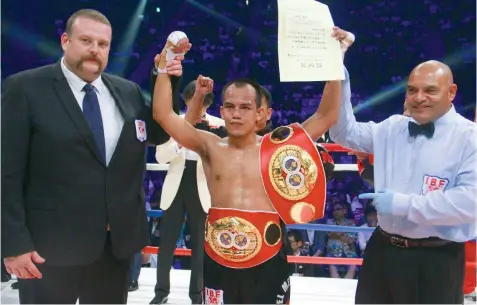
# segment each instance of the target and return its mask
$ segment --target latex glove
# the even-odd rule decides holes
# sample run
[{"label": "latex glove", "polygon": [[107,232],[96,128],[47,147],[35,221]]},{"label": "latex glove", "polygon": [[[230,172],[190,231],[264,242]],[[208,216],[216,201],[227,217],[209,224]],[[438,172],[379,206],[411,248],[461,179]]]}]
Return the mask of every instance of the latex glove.
[{"label": "latex glove", "polygon": [[359,195],[358,198],[361,199],[369,199],[373,200],[373,203],[375,207],[379,214],[384,214],[382,215],[389,214],[393,214],[393,204],[395,192],[390,190],[381,190],[374,193],[364,193]]}]

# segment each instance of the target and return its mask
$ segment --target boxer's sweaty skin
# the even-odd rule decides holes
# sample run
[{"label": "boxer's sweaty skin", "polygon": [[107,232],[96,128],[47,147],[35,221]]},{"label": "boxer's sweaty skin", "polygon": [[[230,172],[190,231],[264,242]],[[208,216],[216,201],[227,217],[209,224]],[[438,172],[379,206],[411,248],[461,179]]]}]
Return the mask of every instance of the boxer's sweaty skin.
[{"label": "boxer's sweaty skin", "polygon": [[[229,137],[222,139],[211,133],[196,129],[190,123],[171,111],[172,107],[172,95],[170,81],[167,75],[163,74],[158,76],[155,86],[155,93],[153,99],[154,117],[163,127],[180,145],[197,153],[201,158],[211,198],[211,207],[264,211],[275,211],[265,191],[261,177],[259,151],[261,138],[255,134],[255,124],[261,113],[256,104],[256,91],[251,85],[236,86],[232,84],[225,92],[223,105],[221,111]],[[341,99],[341,82],[329,82],[325,88],[324,98],[320,106],[319,110],[324,108],[329,115],[324,115],[317,112],[301,125],[312,138],[317,138],[326,132],[333,123],[337,116]]]},{"label": "boxer's sweaty skin", "polygon": [[227,208],[246,210],[275,211],[265,191],[261,178],[259,159],[259,142],[261,138],[257,136],[257,142],[248,146],[239,148],[231,147],[228,144],[228,138],[211,141],[208,151],[208,157],[202,159],[204,170],[206,176],[211,197],[211,203],[212,207]]},{"label": "boxer's sweaty skin", "polygon": [[[211,207],[239,209],[244,210],[275,211],[265,191],[261,178],[259,148],[261,138],[255,134],[256,124],[265,114],[257,101],[261,101],[260,88],[256,84],[240,82],[231,84],[225,91],[221,108],[221,115],[224,120],[229,137],[222,139],[211,133],[196,129],[192,124],[174,112],[172,106],[172,87],[169,75],[160,72],[155,83],[153,101],[153,117],[179,145],[197,153],[201,158],[211,197]],[[301,125],[313,140],[322,136],[338,119],[341,100],[341,81],[329,81],[325,87],[321,102],[316,112]],[[158,57],[159,67],[166,67],[169,71],[177,71],[182,72],[181,57],[165,62],[165,55]],[[336,30],[332,33],[336,38],[340,31]]]}]

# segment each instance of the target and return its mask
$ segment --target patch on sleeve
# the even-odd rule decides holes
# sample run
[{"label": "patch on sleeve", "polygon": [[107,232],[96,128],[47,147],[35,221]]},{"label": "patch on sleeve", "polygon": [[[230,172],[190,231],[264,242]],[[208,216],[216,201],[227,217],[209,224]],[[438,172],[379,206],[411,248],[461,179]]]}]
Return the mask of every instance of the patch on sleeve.
[{"label": "patch on sleeve", "polygon": [[445,178],[441,178],[436,176],[424,175],[423,180],[422,189],[421,191],[423,195],[424,195],[432,191],[440,190],[444,191],[448,184],[449,184],[449,180]]}]

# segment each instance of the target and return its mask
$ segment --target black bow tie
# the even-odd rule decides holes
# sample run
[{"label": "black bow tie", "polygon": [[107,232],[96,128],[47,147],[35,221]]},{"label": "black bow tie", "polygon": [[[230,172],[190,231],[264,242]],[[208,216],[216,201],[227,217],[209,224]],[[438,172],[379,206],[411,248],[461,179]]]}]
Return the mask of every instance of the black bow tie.
[{"label": "black bow tie", "polygon": [[409,133],[411,137],[417,137],[417,135],[422,134],[426,136],[427,138],[431,138],[434,134],[435,128],[433,123],[429,123],[422,125],[420,125],[416,123],[411,121],[408,125]]}]

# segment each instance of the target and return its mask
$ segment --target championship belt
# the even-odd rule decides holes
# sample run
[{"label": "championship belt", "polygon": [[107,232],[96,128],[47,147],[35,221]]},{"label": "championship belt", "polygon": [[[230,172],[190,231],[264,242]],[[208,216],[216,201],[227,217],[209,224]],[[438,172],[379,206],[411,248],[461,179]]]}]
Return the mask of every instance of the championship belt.
[{"label": "championship belt", "polygon": [[207,255],[220,265],[230,268],[244,269],[260,265],[276,255],[282,247],[282,233],[280,225],[280,219],[276,212],[248,211],[233,209],[212,208],[209,209],[205,227],[205,251]]},{"label": "championship belt", "polygon": [[279,127],[263,137],[260,147],[260,157],[261,175],[265,190],[272,204],[282,219],[287,224],[306,223],[324,217],[326,194],[326,178],[321,157],[315,144],[300,124],[294,123],[288,126]]}]

